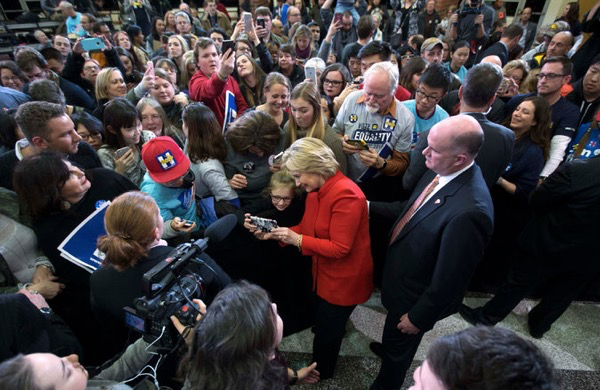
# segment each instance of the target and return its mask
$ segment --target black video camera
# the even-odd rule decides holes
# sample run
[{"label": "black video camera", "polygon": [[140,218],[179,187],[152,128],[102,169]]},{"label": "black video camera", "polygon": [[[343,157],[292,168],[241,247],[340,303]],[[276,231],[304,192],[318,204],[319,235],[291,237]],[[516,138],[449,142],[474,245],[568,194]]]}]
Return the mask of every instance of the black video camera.
[{"label": "black video camera", "polygon": [[[125,307],[125,322],[127,326],[143,334],[144,340],[149,343],[153,343],[156,348],[165,352],[173,350],[178,344],[180,336],[169,318],[174,314],[183,325],[194,325],[199,309],[192,299],[201,299],[208,304],[206,291],[208,287],[217,292],[231,282],[228,277],[213,261],[202,253],[207,249],[209,241],[219,242],[226,237],[238,221],[234,215],[226,215],[207,228],[205,234],[206,238],[200,239],[192,243],[185,243],[180,245],[164,260],[143,275],[142,286],[145,296],[135,299],[132,307]],[[219,286],[210,286],[205,281],[208,271],[216,276],[211,283]]]},{"label": "black video camera", "polygon": [[459,16],[461,17],[474,14],[477,15],[481,14],[481,0],[467,0],[463,5],[458,11]]}]

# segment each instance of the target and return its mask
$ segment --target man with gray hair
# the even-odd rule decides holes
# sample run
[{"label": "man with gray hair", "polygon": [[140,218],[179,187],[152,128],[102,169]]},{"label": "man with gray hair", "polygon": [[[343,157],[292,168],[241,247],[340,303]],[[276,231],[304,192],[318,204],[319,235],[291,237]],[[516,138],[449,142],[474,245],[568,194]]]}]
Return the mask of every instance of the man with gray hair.
[{"label": "man with gray hair", "polygon": [[381,370],[371,389],[400,389],[407,371],[425,332],[433,328],[435,323],[458,311],[470,280],[491,238],[493,227],[493,204],[479,167],[474,161],[483,142],[484,134],[478,122],[467,114],[448,118],[434,125],[428,133],[428,147],[422,151],[428,171],[421,179],[407,202],[370,202],[370,214],[396,219],[387,242],[387,254],[385,260],[381,293],[382,304],[388,311],[383,331],[382,344],[374,343],[370,345],[373,352],[382,358]]},{"label": "man with gray hair", "polygon": [[345,100],[340,109],[333,127],[342,139],[343,148],[348,160],[348,177],[360,183],[370,182],[381,176],[394,176],[401,175],[407,167],[415,119],[408,109],[394,97],[398,83],[399,75],[397,66],[388,61],[374,64],[364,73],[364,89],[351,93]]},{"label": "man with gray hair", "polygon": [[59,4],[60,11],[65,15],[66,19],[65,25],[67,34],[76,34],[82,36],[81,31],[83,31],[81,24],[81,20],[82,14],[75,11],[73,4],[67,1],[61,1]]},{"label": "man with gray hair", "polygon": [[[476,161],[480,168],[488,188],[493,186],[510,162],[512,157],[515,137],[513,132],[505,127],[490,121],[486,118],[485,114],[493,103],[496,97],[496,93],[503,79],[503,75],[500,67],[490,63],[480,63],[469,70],[462,85],[459,90],[458,94],[460,101],[460,113],[474,117],[483,130],[485,137],[481,150],[477,157]],[[427,170],[424,157],[421,152],[428,147],[426,131],[419,138],[416,145],[411,154],[410,164],[403,178],[403,186],[405,190],[412,191],[419,180]]]}]

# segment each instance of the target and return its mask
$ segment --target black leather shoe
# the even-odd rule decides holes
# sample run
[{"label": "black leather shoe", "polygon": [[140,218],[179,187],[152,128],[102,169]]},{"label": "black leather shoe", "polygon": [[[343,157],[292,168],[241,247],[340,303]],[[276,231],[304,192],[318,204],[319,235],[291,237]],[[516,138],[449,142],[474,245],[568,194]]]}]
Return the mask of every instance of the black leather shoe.
[{"label": "black leather shoe", "polygon": [[376,355],[378,357],[382,359],[383,357],[383,347],[382,343],[378,342],[371,342],[369,345],[369,347],[372,353]]},{"label": "black leather shoe", "polygon": [[480,310],[480,308],[472,308],[462,304],[460,309],[459,312],[460,316],[466,321],[472,325],[476,326],[477,325],[482,324],[482,323],[479,316]]},{"label": "black leather shoe", "polygon": [[530,336],[536,339],[541,339],[543,336],[545,332],[537,331],[534,328],[533,330],[530,324],[528,324],[528,328]]}]

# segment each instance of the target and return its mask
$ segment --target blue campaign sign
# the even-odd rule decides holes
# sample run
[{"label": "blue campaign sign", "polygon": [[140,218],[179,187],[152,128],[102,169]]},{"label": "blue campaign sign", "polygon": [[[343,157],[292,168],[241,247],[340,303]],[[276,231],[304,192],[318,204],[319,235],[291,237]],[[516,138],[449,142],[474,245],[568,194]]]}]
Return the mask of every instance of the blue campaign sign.
[{"label": "blue campaign sign", "polygon": [[100,267],[103,259],[103,253],[97,250],[97,241],[99,237],[106,234],[104,223],[104,216],[108,207],[111,202],[105,202],[95,211],[86,218],[81,224],[77,226],[65,240],[59,245],[58,249],[63,257],[91,273]]}]

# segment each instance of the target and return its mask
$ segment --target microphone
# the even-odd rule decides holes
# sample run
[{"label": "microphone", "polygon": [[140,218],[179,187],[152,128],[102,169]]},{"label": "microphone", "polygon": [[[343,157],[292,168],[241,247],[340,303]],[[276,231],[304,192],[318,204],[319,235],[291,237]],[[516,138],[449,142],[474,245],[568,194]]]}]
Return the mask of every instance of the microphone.
[{"label": "microphone", "polygon": [[215,243],[220,242],[226,238],[231,232],[237,223],[237,218],[232,214],[228,214],[219,219],[211,225],[205,230],[205,237],[210,241]]}]

